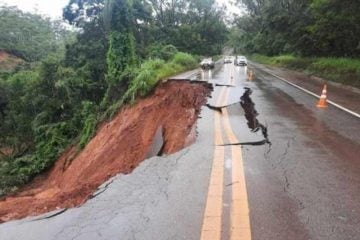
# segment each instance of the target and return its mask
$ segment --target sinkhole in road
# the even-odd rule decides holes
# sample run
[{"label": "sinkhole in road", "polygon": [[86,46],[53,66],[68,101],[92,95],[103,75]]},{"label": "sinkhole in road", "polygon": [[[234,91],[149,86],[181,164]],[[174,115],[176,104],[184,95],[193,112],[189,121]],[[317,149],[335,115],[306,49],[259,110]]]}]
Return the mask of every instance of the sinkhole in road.
[{"label": "sinkhole in road", "polygon": [[196,139],[196,125],[202,106],[206,104],[212,90],[212,85],[205,82],[189,81],[169,81],[160,83],[152,95],[144,99],[139,99],[137,105],[124,107],[112,121],[104,123],[98,130],[96,135],[80,153],[77,146],[73,146],[64,153],[49,172],[35,178],[33,182],[26,186],[17,193],[0,200],[0,223],[29,216],[34,216],[54,210],[65,209],[78,206],[95,197],[105,191],[109,184],[98,190],[99,186],[114,176],[120,173],[129,174],[143,161],[153,156],[174,153],[194,143]]}]

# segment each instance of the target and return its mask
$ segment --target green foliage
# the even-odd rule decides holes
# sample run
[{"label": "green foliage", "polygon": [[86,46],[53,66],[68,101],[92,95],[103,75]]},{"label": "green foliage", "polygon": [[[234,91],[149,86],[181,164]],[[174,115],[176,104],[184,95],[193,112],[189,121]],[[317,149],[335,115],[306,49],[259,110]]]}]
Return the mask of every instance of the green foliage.
[{"label": "green foliage", "polygon": [[81,149],[83,149],[95,134],[97,125],[97,116],[95,110],[96,110],[96,106],[91,102],[87,101],[83,102],[83,108],[81,114],[83,119],[85,119],[83,126],[84,126],[81,134],[80,141],[79,145]]},{"label": "green foliage", "polygon": [[257,53],[270,56],[289,54],[293,54],[301,56],[318,57],[351,57],[355,58],[360,56],[360,47],[359,43],[360,29],[360,16],[358,13],[360,10],[360,2],[348,0],[301,0],[297,1],[287,0],[267,0],[261,1],[241,0],[240,3],[247,8],[249,14],[241,17],[236,20],[236,28],[232,29],[229,44],[239,51],[251,53]]},{"label": "green foliage", "polygon": [[191,69],[197,66],[197,62],[194,57],[186,53],[178,52],[171,61],[167,63],[163,60],[157,59],[153,60],[149,60],[143,63],[136,78],[132,81],[128,90],[125,94],[122,100],[124,102],[129,102],[134,103],[137,96],[143,97],[150,93],[160,80],[175,74],[179,72]]},{"label": "green foliage", "polygon": [[[226,27],[222,19],[223,11],[215,7],[213,0],[190,0],[169,1],[119,0],[70,0],[64,11],[64,18],[70,23],[80,28],[73,40],[65,39],[68,33],[61,26],[60,22],[52,22],[37,15],[27,14],[15,9],[0,9],[1,27],[3,34],[0,38],[0,48],[9,49],[31,61],[42,60],[24,71],[0,73],[0,150],[6,148],[12,151],[11,157],[0,153],[0,195],[13,190],[18,186],[30,181],[37,174],[50,168],[61,154],[69,145],[77,144],[82,150],[96,133],[98,122],[112,117],[126,103],[133,103],[139,97],[144,97],[151,93],[160,80],[177,73],[196,67],[198,62],[194,57],[179,50],[208,55],[221,52],[223,43],[226,39]],[[31,35],[34,39],[26,39]]]},{"label": "green foliage", "polygon": [[327,79],[360,88],[360,59],[338,58],[319,58],[310,65],[308,69],[311,72]]},{"label": "green foliage", "polygon": [[173,58],[174,56],[178,51],[176,47],[172,45],[164,45],[160,43],[161,44],[155,44],[150,47],[150,50],[149,57],[153,59],[162,59],[166,61],[167,61]]},{"label": "green foliage", "polygon": [[53,22],[49,19],[44,18],[40,15],[22,12],[22,11],[14,7],[6,7],[2,6],[0,9],[0,49],[6,50],[11,53],[17,56],[25,59],[29,61],[36,61],[42,59],[50,53],[55,51],[62,43],[68,33],[59,22]]},{"label": "green foliage", "polygon": [[272,57],[263,56],[263,55],[254,54],[250,57],[255,61],[260,62],[266,64],[289,68],[299,70],[304,70],[309,73],[316,75],[323,78],[344,84],[351,85],[355,87],[360,88],[360,59],[338,58],[309,58],[297,57],[289,55]]},{"label": "green foliage", "polygon": [[172,63],[177,64],[183,66],[188,69],[192,68],[192,67],[196,66],[197,62],[194,58],[194,57],[189,54],[180,52],[174,56]]},{"label": "green foliage", "polygon": [[103,9],[104,4],[105,0],[70,0],[67,5],[63,10],[63,15],[64,19],[68,21],[69,23],[78,27],[82,27],[89,22],[98,20],[100,14]]},{"label": "green foliage", "polygon": [[117,31],[113,31],[110,35],[110,44],[107,56],[108,69],[107,80],[111,84],[118,84],[122,80],[121,76],[125,69],[134,65],[136,60],[135,57],[135,50],[134,39],[131,33],[122,33]]}]

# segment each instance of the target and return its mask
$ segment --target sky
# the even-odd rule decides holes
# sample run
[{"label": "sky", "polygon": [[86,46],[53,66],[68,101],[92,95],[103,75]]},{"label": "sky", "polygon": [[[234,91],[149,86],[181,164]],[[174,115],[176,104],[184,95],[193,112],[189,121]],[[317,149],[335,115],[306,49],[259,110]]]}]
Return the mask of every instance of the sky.
[{"label": "sky", "polygon": [[[22,10],[25,11],[34,12],[36,8],[37,10],[40,14],[44,14],[49,16],[54,19],[61,18],[62,14],[62,9],[66,6],[69,1],[70,0],[0,0],[0,6],[6,5],[11,6],[16,6]],[[230,5],[231,1],[227,0],[217,0],[218,3],[227,5],[228,9],[231,13],[240,13],[238,9],[237,8]]]},{"label": "sky", "polygon": [[47,15],[54,19],[59,18],[61,18],[62,14],[62,9],[66,6],[69,1],[70,0],[0,0],[0,6],[5,5],[12,6],[16,6],[20,9],[24,11],[31,12],[35,12],[35,8],[41,14]]}]

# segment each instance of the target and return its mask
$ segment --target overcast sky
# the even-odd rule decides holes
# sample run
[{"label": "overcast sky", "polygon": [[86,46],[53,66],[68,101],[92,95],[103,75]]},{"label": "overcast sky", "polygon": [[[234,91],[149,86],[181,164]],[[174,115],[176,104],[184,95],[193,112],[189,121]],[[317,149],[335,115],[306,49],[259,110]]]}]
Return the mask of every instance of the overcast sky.
[{"label": "overcast sky", "polygon": [[67,4],[69,0],[0,0],[0,5],[5,5],[14,6],[14,5],[24,11],[28,11],[33,12],[37,9],[39,13],[47,15],[53,18],[60,18],[62,15],[62,8]]},{"label": "overcast sky", "polygon": [[[34,12],[36,8],[39,13],[47,15],[53,18],[60,18],[62,15],[62,10],[65,5],[70,1],[68,0],[0,0],[0,6],[5,5],[14,6],[14,5],[18,6],[21,10]],[[239,10],[229,4],[230,0],[216,0],[221,4],[225,4],[227,5],[230,12],[234,12],[238,14]]]}]

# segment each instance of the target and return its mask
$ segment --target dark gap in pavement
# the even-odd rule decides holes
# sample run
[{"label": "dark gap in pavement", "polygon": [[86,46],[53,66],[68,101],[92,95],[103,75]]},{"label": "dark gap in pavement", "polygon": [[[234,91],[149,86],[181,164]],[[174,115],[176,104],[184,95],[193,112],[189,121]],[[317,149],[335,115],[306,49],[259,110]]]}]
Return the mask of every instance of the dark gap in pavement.
[{"label": "dark gap in pavement", "polygon": [[207,107],[212,110],[217,111],[221,113],[222,113],[222,107],[219,107],[208,104],[206,104]]},{"label": "dark gap in pavement", "polygon": [[162,156],[164,151],[165,144],[164,135],[164,131],[162,126],[160,126],[157,130],[154,136],[154,138],[151,146],[147,155],[147,159],[156,156]]},{"label": "dark gap in pavement", "polygon": [[224,84],[220,84],[216,83],[215,86],[218,87],[236,87],[234,85]]},{"label": "dark gap in pavement", "polygon": [[[252,100],[250,96],[252,92],[251,88],[245,87],[245,91],[244,93],[240,98],[240,104],[243,109],[244,109],[245,115],[246,121],[247,119],[247,124],[250,130],[255,133],[261,130],[261,132],[265,140],[252,142],[228,143],[230,144],[217,145],[220,146],[234,146],[238,145],[245,146],[243,145],[259,146],[263,145],[268,144],[271,146],[271,142],[270,142],[268,133],[268,129],[264,124],[260,123],[257,117],[259,114],[255,108],[255,104]],[[218,107],[207,105],[210,109],[216,110],[221,112],[221,109],[232,105],[237,104],[238,103],[234,103],[223,107]]]},{"label": "dark gap in pavement", "polygon": [[48,216],[41,218],[39,218],[31,221],[37,221],[46,220],[57,216],[62,214],[68,210],[67,208],[60,210],[57,212],[49,216]]},{"label": "dark gap in pavement", "polygon": [[246,142],[234,143],[219,145],[216,146],[236,146],[240,145],[243,146],[247,145],[254,146],[259,146],[264,145],[268,143],[269,144],[271,144],[271,142],[269,142],[269,141],[265,139],[266,140],[251,142]]},{"label": "dark gap in pavement", "polygon": [[257,131],[261,130],[264,140],[260,142],[266,142],[258,145],[262,145],[266,143],[271,145],[271,143],[269,139],[268,130],[268,129],[264,124],[260,123],[257,117],[259,114],[255,108],[255,104],[252,100],[250,96],[252,92],[251,88],[245,87],[245,91],[243,95],[241,96],[240,101],[241,99],[240,104],[243,109],[244,109],[245,113],[245,118],[246,118],[248,122],[247,123],[248,126],[251,130],[251,132],[259,132]]},{"label": "dark gap in pavement", "polygon": [[233,103],[223,106],[215,106],[208,104],[205,105],[209,108],[209,109],[217,111],[221,113],[222,113],[222,108],[226,108],[236,104],[239,104],[240,102],[241,101]]}]

